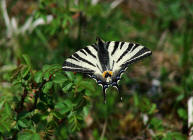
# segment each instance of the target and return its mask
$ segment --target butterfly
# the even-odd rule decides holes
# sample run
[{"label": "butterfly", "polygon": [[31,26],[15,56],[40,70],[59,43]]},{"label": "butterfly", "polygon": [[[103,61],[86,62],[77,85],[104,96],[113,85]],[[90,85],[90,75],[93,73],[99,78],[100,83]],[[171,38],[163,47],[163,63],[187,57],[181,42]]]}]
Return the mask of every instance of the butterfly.
[{"label": "butterfly", "polygon": [[112,41],[103,41],[101,38],[97,37],[96,39],[96,43],[95,43],[84,48],[76,52],[64,61],[63,70],[66,71],[78,72],[86,74],[95,80],[96,80],[97,84],[102,86],[103,91],[104,101],[106,104],[106,91],[109,86],[112,86],[118,89],[119,94],[122,101],[122,97],[120,92],[120,88],[118,84],[121,78],[121,76],[126,70],[129,64],[131,64],[146,57],[151,55],[152,53],[149,49],[139,44],[132,43],[128,42]]}]

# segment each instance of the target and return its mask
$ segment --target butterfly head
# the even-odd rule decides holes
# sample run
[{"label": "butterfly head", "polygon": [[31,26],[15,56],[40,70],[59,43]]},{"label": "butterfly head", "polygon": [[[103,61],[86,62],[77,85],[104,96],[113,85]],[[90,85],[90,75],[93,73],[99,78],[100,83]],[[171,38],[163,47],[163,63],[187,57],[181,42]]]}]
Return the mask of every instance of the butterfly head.
[{"label": "butterfly head", "polygon": [[107,83],[111,82],[112,81],[112,77],[113,73],[112,71],[104,71],[102,75],[103,77],[104,78],[105,78]]}]

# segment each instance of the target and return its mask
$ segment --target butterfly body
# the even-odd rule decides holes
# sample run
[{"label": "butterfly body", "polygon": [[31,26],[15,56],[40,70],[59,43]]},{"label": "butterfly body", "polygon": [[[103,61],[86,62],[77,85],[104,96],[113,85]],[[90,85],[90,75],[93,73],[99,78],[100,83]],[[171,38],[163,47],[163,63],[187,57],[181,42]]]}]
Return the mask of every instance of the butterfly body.
[{"label": "butterfly body", "polygon": [[97,84],[101,85],[103,89],[104,100],[106,103],[106,91],[109,86],[111,86],[116,87],[119,92],[119,87],[118,83],[121,78],[122,73],[127,69],[128,65],[133,63],[147,56],[151,55],[151,51],[145,47],[141,45],[127,42],[112,41],[108,41],[106,42],[102,40],[99,38],[97,38],[97,42],[92,45],[86,47],[76,52],[71,56],[65,60],[63,67],[64,71],[71,71],[84,73],[88,75],[92,78],[96,80]]}]

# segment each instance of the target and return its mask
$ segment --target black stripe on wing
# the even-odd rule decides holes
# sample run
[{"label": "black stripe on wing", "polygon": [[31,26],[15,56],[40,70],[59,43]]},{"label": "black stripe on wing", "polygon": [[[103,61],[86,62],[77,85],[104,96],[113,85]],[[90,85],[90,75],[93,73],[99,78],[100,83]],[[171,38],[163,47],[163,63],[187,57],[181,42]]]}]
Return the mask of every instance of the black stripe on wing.
[{"label": "black stripe on wing", "polygon": [[85,59],[81,57],[76,53],[74,53],[73,56],[77,58],[77,59],[90,65],[94,67],[96,67],[94,64]]},{"label": "black stripe on wing", "polygon": [[112,56],[116,51],[118,49],[119,43],[120,42],[116,41],[113,47],[114,47],[112,52],[111,55]]},{"label": "black stripe on wing", "polygon": [[82,49],[81,48],[80,52],[87,56],[86,52]]},{"label": "black stripe on wing", "polygon": [[79,69],[67,68],[63,68],[64,71],[68,71],[77,72],[88,74],[93,74],[94,72],[95,71],[84,69]]},{"label": "black stripe on wing", "polygon": [[131,64],[140,60],[146,57],[151,55],[152,53],[148,48],[144,47],[132,57],[124,64],[120,66],[124,68],[128,66],[128,64]]},{"label": "black stripe on wing", "polygon": [[101,71],[102,74],[103,72],[98,65],[99,64],[96,64],[97,68]]},{"label": "black stripe on wing", "polygon": [[70,62],[65,61],[63,65],[63,68],[66,67],[78,68],[85,69],[84,67],[74,64]]},{"label": "black stripe on wing", "polygon": [[69,57],[69,58],[74,60],[78,62],[79,62],[79,60],[72,56]]},{"label": "black stripe on wing", "polygon": [[132,48],[131,52],[135,50],[139,45],[140,47],[140,44],[134,44],[134,46]]},{"label": "black stripe on wing", "polygon": [[88,47],[84,48],[84,50],[90,55],[95,58],[97,57],[90,51]]},{"label": "black stripe on wing", "polygon": [[80,72],[84,73],[88,73],[91,74],[89,73],[93,74],[94,72],[94,71],[83,67],[69,62],[65,61],[63,65],[63,70],[66,71]]},{"label": "black stripe on wing", "polygon": [[122,48],[125,43],[126,42],[121,42],[120,49],[122,49]]},{"label": "black stripe on wing", "polygon": [[91,45],[95,50],[97,52],[98,51],[97,44],[95,43]]},{"label": "black stripe on wing", "polygon": [[[127,48],[118,59],[116,62],[118,63],[129,51],[130,53],[130,51],[132,48],[134,44],[133,43],[129,43],[128,47]],[[135,49],[137,47],[136,45]]]},{"label": "black stripe on wing", "polygon": [[107,51],[110,45],[111,41],[107,41],[105,44]]}]

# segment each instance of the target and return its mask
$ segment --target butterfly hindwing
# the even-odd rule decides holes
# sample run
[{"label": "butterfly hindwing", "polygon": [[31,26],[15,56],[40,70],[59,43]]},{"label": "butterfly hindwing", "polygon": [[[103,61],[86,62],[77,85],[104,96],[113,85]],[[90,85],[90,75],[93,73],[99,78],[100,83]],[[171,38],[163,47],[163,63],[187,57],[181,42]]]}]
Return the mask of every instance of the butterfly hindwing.
[{"label": "butterfly hindwing", "polygon": [[121,75],[125,72],[129,64],[135,63],[136,62],[148,56],[152,53],[149,49],[139,44],[132,43],[128,42],[110,41],[106,42],[99,38],[97,38],[97,42],[94,44],[86,47],[76,52],[71,56],[66,59],[64,63],[63,68],[65,71],[71,71],[84,73],[88,75],[95,80],[96,80],[97,84],[102,86],[103,90],[104,100],[106,103],[106,91],[109,86],[117,87],[119,94],[120,92],[118,83],[121,78]]}]

